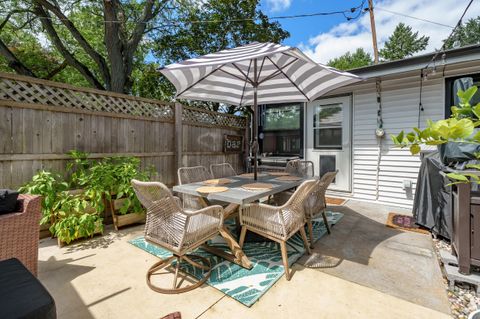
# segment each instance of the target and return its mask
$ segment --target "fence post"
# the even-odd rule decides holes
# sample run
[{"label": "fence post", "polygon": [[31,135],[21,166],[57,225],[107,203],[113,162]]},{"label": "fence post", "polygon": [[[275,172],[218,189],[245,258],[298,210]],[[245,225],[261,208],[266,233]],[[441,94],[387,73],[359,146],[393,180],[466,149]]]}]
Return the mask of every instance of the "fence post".
[{"label": "fence post", "polygon": [[174,173],[176,182],[178,185],[178,178],[177,174],[178,168],[182,167],[183,145],[183,125],[182,121],[183,115],[183,104],[176,102],[175,105],[175,166],[176,168]]}]

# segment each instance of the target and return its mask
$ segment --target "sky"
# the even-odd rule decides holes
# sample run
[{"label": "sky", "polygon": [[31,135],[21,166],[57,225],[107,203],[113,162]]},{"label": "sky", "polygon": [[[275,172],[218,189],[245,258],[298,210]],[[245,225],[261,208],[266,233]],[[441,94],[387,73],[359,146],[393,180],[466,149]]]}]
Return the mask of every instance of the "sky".
[{"label": "sky", "polygon": [[[317,62],[324,63],[349,51],[354,51],[358,48],[362,48],[373,55],[369,13],[367,12],[355,20],[347,21],[343,15],[321,16],[292,19],[283,19],[279,20],[283,28],[290,32],[291,37],[285,40],[284,44],[298,47],[311,57]],[[430,41],[424,53],[434,51],[442,46],[442,40],[448,37],[470,0],[374,0],[377,37],[379,49],[392,33],[398,23],[403,22],[411,27],[421,35],[430,36]],[[321,12],[341,11],[361,5],[362,0],[261,0],[260,9],[270,17]],[[474,0],[464,20],[474,17],[480,16],[480,0]],[[425,19],[447,25],[443,26],[398,15],[405,14],[416,18]],[[384,10],[396,12],[397,14],[393,14]],[[366,7],[369,1],[364,1]]]}]

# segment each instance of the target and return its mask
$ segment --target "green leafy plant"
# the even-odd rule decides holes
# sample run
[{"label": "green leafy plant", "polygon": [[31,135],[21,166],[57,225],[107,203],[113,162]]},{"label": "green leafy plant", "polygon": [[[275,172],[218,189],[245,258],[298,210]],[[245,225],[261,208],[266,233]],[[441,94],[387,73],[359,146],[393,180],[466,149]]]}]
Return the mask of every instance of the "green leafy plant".
[{"label": "green leafy plant", "polygon": [[130,212],[143,212],[143,209],[135,194],[131,185],[131,180],[136,179],[145,181],[150,179],[151,171],[142,172],[140,169],[140,159],[132,157],[112,157],[110,158],[105,158],[93,164],[89,169],[87,174],[81,180],[82,185],[85,185],[85,194],[94,201],[94,206],[101,210],[104,208],[104,198],[108,201],[124,198],[123,204],[119,209],[120,214],[126,214]]},{"label": "green leafy plant", "polygon": [[50,231],[62,241],[68,244],[75,239],[92,236],[97,232],[103,232],[103,228],[102,219],[96,214],[85,213],[88,202],[83,195],[72,195],[65,191],[60,193],[59,198],[55,206],[56,222],[50,227]]},{"label": "green leafy plant", "polygon": [[60,194],[68,188],[68,183],[64,181],[60,175],[50,172],[42,170],[35,175],[30,182],[26,184],[19,189],[19,192],[37,195],[42,195],[42,218],[40,222],[42,225],[53,221],[55,212],[56,206],[60,198]]},{"label": "green leafy plant", "polygon": [[[421,145],[439,145],[447,143],[465,143],[480,144],[480,130],[475,129],[480,125],[480,102],[472,106],[470,102],[477,91],[479,87],[473,86],[464,91],[460,90],[456,93],[460,100],[459,105],[451,108],[452,112],[452,116],[447,119],[434,122],[429,120],[425,129],[414,128],[412,132],[406,133],[402,131],[397,135],[392,135],[391,138],[395,145],[404,148],[409,146],[411,154],[418,154],[421,150]],[[476,173],[452,173],[446,174],[457,183],[467,183],[472,182],[480,184],[480,178]],[[480,165],[474,164],[470,164],[465,167],[475,170],[480,170]],[[480,160],[480,154],[475,154],[476,159]]]},{"label": "green leafy plant", "polygon": [[86,179],[87,174],[88,176],[88,171],[92,164],[92,161],[88,159],[89,153],[82,152],[74,150],[67,153],[71,158],[71,161],[68,162],[66,166],[67,171],[70,175],[70,186],[73,188],[80,187],[84,186],[82,184]]},{"label": "green leafy plant", "polygon": [[[68,244],[77,238],[93,236],[96,232],[103,232],[102,218],[98,214],[105,209],[105,201],[111,201],[115,199],[124,199],[119,210],[120,214],[126,214],[132,212],[141,213],[143,209],[135,194],[130,183],[132,179],[149,180],[153,170],[140,171],[140,160],[133,157],[113,157],[95,161],[89,160],[87,153],[72,151],[68,153],[72,159],[66,167],[70,177],[68,183],[60,175],[45,171],[41,171],[33,177],[32,181],[21,187],[20,192],[42,195],[42,225],[51,222],[50,232]],[[68,190],[73,187],[82,188],[83,192],[75,194]],[[92,206],[97,213],[91,211]]]}]

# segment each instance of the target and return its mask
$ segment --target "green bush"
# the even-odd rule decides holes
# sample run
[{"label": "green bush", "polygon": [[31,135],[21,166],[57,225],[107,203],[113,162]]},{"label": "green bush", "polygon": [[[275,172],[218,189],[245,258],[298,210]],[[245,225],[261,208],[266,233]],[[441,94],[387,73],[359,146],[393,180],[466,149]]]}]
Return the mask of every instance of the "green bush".
[{"label": "green bush", "polygon": [[54,219],[54,212],[62,193],[68,189],[68,183],[58,174],[42,170],[33,176],[32,180],[20,188],[18,192],[42,196],[42,218],[40,222],[42,224],[46,224]]},{"label": "green bush", "polygon": [[109,158],[105,158],[95,163],[89,168],[88,173],[84,175],[85,180],[81,180],[81,184],[84,185],[85,190],[88,197],[93,199],[96,208],[103,209],[103,197],[109,202],[115,199],[126,198],[119,210],[121,214],[126,214],[130,212],[143,212],[142,205],[138,200],[134,191],[131,185],[131,180],[135,179],[147,181],[151,175],[151,171],[143,172],[140,169],[140,159],[132,157],[113,157]]},{"label": "green bush", "polygon": [[[96,232],[103,231],[102,218],[98,215],[105,210],[105,200],[110,201],[115,199],[126,198],[119,210],[122,215],[131,212],[142,212],[143,208],[137,198],[130,182],[133,178],[145,181],[151,176],[152,170],[144,172],[140,171],[140,160],[133,157],[116,157],[106,158],[96,161],[88,159],[89,154],[72,150],[69,154],[72,159],[67,165],[68,180],[64,180],[60,175],[46,171],[40,171],[26,184],[18,190],[23,193],[42,195],[42,215],[41,224],[51,223],[50,232],[68,244],[78,238],[91,236]],[[68,190],[74,188],[84,189],[82,194],[72,194]],[[87,207],[93,207],[96,213],[87,212]]]}]

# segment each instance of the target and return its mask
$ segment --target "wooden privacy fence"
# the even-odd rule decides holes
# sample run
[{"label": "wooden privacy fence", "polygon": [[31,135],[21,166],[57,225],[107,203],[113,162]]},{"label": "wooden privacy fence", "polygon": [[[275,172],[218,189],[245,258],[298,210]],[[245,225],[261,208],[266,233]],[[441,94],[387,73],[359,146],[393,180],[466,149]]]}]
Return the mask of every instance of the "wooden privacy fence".
[{"label": "wooden privacy fence", "polygon": [[0,73],[0,188],[16,188],[30,180],[37,171],[43,169],[64,173],[65,165],[69,158],[66,152],[76,150],[90,153],[92,159],[113,156],[135,156],[141,158],[142,166],[153,165],[158,173],[157,179],[169,185],[175,184],[177,166],[209,165],[213,163],[230,162],[238,172],[243,171],[244,162],[242,153],[224,153],[223,148],[224,135],[244,135],[247,122],[246,118],[242,117],[187,107],[181,105],[87,88],[81,88],[54,82],[11,74]]}]

